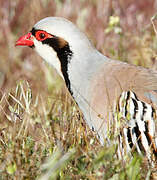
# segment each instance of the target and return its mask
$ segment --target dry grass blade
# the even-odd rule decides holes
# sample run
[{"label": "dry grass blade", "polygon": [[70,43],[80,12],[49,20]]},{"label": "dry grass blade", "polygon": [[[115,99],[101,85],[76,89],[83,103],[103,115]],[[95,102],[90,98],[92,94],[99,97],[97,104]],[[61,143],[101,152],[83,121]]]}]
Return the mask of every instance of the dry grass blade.
[{"label": "dry grass blade", "polygon": [[67,161],[70,161],[71,158],[75,153],[76,152],[75,149],[72,149],[67,152],[64,155],[62,150],[58,148],[53,154],[52,156],[48,158],[46,163],[45,163],[41,166],[41,170],[47,171],[40,177],[39,178],[38,180],[45,180],[52,179],[56,179],[57,176],[60,170],[66,165]]}]

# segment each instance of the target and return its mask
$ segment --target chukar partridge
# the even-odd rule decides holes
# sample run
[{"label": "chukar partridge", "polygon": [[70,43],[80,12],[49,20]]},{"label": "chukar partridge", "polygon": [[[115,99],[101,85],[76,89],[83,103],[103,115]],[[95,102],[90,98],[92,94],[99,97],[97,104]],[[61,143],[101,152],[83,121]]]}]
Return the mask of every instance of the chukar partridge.
[{"label": "chukar partridge", "polygon": [[48,17],[37,22],[29,33],[23,36],[16,42],[16,46],[28,46],[36,50],[41,57],[57,70],[59,74],[64,80],[69,91],[83,113],[85,120],[91,129],[95,131],[102,145],[109,139],[109,133],[119,133],[118,137],[120,153],[122,156],[124,152],[129,152],[133,149],[140,153],[144,152],[149,159],[156,159],[157,155],[156,125],[157,101],[157,72],[152,70],[143,68],[107,58],[102,54],[96,50],[86,36],[72,23],[64,18],[56,17]]}]

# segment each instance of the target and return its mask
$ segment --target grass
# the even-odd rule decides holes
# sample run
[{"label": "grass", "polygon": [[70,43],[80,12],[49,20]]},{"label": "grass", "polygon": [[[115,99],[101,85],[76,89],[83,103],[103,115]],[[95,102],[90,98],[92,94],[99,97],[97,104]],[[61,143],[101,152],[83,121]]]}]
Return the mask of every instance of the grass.
[{"label": "grass", "polygon": [[[41,61],[40,57],[30,49],[26,48],[15,48],[14,45],[17,38],[31,29],[33,24],[43,17],[50,16],[63,16],[69,19],[78,25],[87,34],[94,44],[101,52],[114,59],[118,59],[124,61],[134,64],[156,69],[156,62],[157,42],[156,35],[150,20],[156,10],[154,5],[156,1],[143,1],[142,5],[136,1],[131,3],[125,2],[111,1],[107,2],[102,0],[98,2],[93,0],[85,1],[73,1],[69,0],[65,1],[58,0],[52,1],[32,0],[34,1],[19,0],[11,1],[8,0],[0,2],[1,27],[0,30],[0,88],[0,179],[54,179],[104,179],[108,180],[125,179],[151,179],[151,172],[154,170],[149,168],[145,165],[145,158],[135,154],[133,158],[125,157],[126,161],[119,160],[116,155],[117,145],[114,140],[110,145],[105,144],[104,147],[100,145],[94,133],[86,126],[81,113],[67,91],[63,83],[54,70]],[[114,133],[111,138],[115,138]]]}]

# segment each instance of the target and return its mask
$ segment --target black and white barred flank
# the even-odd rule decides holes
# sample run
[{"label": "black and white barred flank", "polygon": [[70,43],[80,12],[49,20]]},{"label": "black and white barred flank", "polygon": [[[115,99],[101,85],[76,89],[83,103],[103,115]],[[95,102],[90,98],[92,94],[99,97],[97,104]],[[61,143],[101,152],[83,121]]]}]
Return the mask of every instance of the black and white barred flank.
[{"label": "black and white barred flank", "polygon": [[117,121],[123,120],[122,119],[126,120],[123,122],[125,122],[123,127],[121,127],[120,133],[118,137],[119,139],[119,149],[118,153],[121,158],[125,153],[132,152],[132,149],[136,151],[140,154],[145,153],[148,158],[151,161],[156,161],[157,159],[157,141],[155,129],[156,112],[154,108],[149,104],[141,101],[137,98],[135,93],[131,91],[127,91],[122,93],[117,104],[116,109],[117,117],[116,115]]}]

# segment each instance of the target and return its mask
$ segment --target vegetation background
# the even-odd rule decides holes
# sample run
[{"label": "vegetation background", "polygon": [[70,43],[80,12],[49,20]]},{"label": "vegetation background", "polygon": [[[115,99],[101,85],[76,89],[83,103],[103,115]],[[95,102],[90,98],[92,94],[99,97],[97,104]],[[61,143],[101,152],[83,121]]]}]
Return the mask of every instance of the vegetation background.
[{"label": "vegetation background", "polygon": [[29,1],[25,0],[1,0],[0,3],[0,179],[28,179],[92,179],[150,179],[153,170],[146,167],[142,157],[136,156],[132,159],[128,159],[125,163],[117,159],[115,155],[116,145],[113,144],[109,147],[100,145],[95,136],[86,125],[82,118],[82,115],[67,91],[63,82],[53,69],[43,62],[39,56],[31,49],[27,48],[15,48],[15,41],[22,35],[28,32],[37,21],[47,16],[61,16],[67,18],[76,24],[91,40],[97,49],[109,57],[115,59],[142,66],[150,68],[157,69],[156,52],[157,54],[157,40],[155,32],[151,23],[151,18],[157,11],[157,0],[73,0],[33,0]]}]

